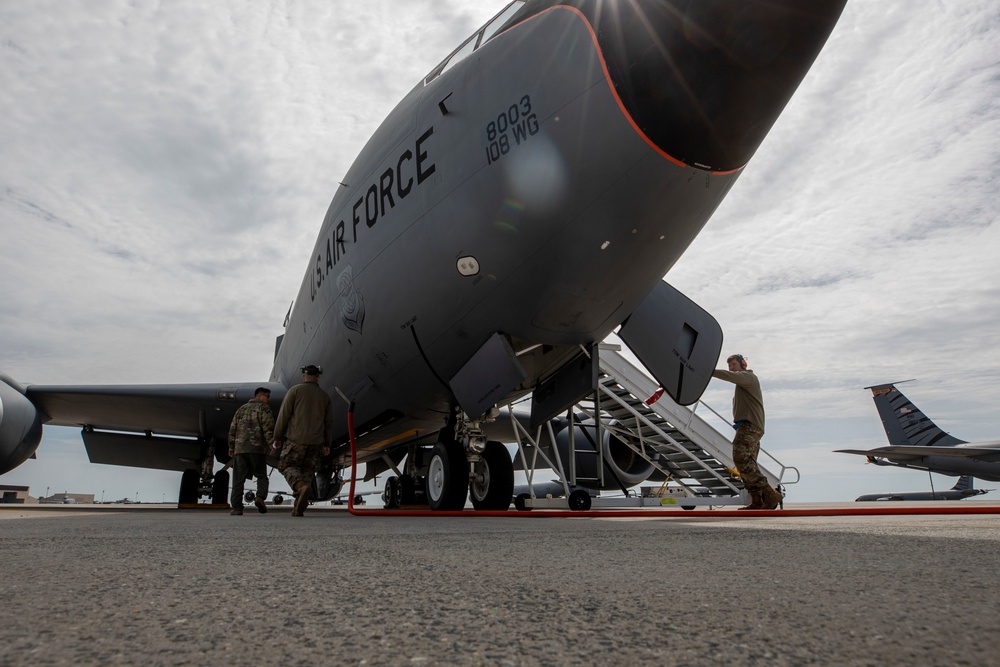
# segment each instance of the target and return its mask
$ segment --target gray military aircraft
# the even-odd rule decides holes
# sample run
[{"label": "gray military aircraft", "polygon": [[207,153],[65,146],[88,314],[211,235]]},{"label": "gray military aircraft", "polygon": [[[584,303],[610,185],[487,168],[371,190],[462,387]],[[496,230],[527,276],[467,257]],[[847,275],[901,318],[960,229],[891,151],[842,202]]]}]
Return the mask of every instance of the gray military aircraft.
[{"label": "gray military aircraft", "polygon": [[966,475],[962,475],[951,489],[943,491],[906,492],[898,492],[867,494],[857,497],[856,502],[875,501],[916,501],[939,500],[959,500],[987,493],[992,489],[973,489],[973,477]]},{"label": "gray military aircraft", "polygon": [[[335,417],[336,446],[314,488],[316,498],[333,498],[339,491],[337,471],[350,464],[349,423],[356,424],[358,461],[367,463],[367,477],[391,468],[403,504],[423,494],[433,509],[461,509],[469,496],[479,509],[508,508],[514,487],[511,457],[502,443],[487,440],[481,425],[498,406],[531,393],[536,423],[558,414],[593,385],[595,345],[615,330],[677,403],[689,404],[701,397],[721,348],[722,330],[711,316],[662,280],[729,192],[814,61],[842,12],[844,0],[531,0],[511,3],[427,73],[384,120],[340,181],[307,262],[304,280],[277,341],[269,386],[275,410],[305,364],[323,365],[322,388],[347,399]],[[188,385],[24,386],[7,377],[0,384],[0,473],[12,469],[35,453],[44,423],[78,427],[93,462],[183,471],[180,500],[188,503],[207,493],[224,503],[229,476],[213,474],[215,461],[227,461],[226,432],[235,411],[261,382]]]},{"label": "gray military aircraft", "polygon": [[1000,481],[1000,441],[968,443],[944,432],[908,399],[896,386],[898,382],[867,387],[871,390],[889,442],[888,446],[867,450],[845,449],[836,452],[863,455],[874,465],[917,469],[953,476],[971,476],[990,481]]}]

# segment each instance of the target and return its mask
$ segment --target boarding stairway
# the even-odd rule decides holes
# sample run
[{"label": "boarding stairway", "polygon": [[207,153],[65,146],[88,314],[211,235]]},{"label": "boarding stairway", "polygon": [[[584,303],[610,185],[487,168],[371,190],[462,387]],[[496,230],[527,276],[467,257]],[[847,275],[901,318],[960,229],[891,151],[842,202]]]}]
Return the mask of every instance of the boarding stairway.
[{"label": "boarding stairway", "polygon": [[[575,411],[598,423],[662,474],[658,489],[645,488],[650,498],[661,499],[667,496],[686,499],[677,503],[689,508],[695,505],[742,504],[748,500],[732,459],[732,432],[722,434],[698,414],[699,409],[716,417],[720,426],[731,422],[700,400],[691,407],[680,406],[664,393],[649,406],[645,402],[660,388],[645,372],[622,355],[618,345],[601,344],[598,349],[598,381],[596,391],[575,404]],[[772,486],[798,482],[798,470],[783,465],[761,448],[757,464]],[[598,455],[594,443],[582,438],[572,446],[577,455]],[[575,477],[574,465],[562,476],[571,488],[583,480]],[[785,479],[789,471],[795,472],[794,480]],[[595,499],[594,506],[602,504]]]}]

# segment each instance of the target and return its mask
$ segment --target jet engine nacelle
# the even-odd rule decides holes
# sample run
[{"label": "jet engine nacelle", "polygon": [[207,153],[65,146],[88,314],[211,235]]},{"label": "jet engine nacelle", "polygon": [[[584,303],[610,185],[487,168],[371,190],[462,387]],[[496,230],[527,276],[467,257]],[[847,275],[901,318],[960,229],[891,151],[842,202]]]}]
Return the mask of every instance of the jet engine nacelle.
[{"label": "jet engine nacelle", "polygon": [[317,472],[314,478],[311,490],[313,502],[319,502],[331,500],[339,494],[343,487],[343,477],[332,466],[322,466]]},{"label": "jet engine nacelle", "polygon": [[[641,457],[618,438],[606,429],[601,429],[601,445],[605,453],[604,483],[602,489],[619,489],[615,476],[628,488],[640,484],[652,475],[655,469],[652,464]],[[596,463],[597,455],[593,453],[596,441],[597,431],[596,424],[575,424],[573,431],[576,453],[576,473],[578,485],[593,488],[598,488]],[[556,434],[556,442],[565,472],[569,475],[570,429],[564,428]]]},{"label": "jet engine nacelle", "polygon": [[0,378],[0,475],[15,468],[32,456],[41,441],[42,427],[41,415],[32,403],[13,382],[7,378]]}]

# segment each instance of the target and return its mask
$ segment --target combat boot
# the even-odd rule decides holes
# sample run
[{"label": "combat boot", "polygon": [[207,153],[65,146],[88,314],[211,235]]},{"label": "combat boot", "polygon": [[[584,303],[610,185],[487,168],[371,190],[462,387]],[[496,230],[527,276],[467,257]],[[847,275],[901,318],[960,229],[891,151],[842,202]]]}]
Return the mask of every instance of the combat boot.
[{"label": "combat boot", "polygon": [[304,511],[308,505],[310,494],[310,485],[303,483],[296,486],[296,498],[293,507],[292,516],[304,516]]},{"label": "combat boot", "polygon": [[241,506],[234,506],[231,511],[229,515],[240,516],[243,514],[243,507]]},{"label": "combat boot", "polygon": [[258,511],[258,512],[262,514],[267,513],[267,509],[264,503],[263,499],[258,497],[254,499],[254,504]]},{"label": "combat boot", "polygon": [[768,485],[762,493],[762,505],[761,509],[770,510],[776,509],[783,500],[782,494]]},{"label": "combat boot", "polygon": [[761,493],[757,491],[749,491],[751,498],[751,503],[743,507],[737,509],[741,510],[757,510],[765,508]]}]

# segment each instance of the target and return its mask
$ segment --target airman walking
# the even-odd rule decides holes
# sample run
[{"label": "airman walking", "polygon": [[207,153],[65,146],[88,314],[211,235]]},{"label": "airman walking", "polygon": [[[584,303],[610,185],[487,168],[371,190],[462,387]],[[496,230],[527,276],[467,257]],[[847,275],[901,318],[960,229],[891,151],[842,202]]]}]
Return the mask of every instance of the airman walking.
[{"label": "airman walking", "polygon": [[333,435],[333,421],[332,402],[328,394],[318,384],[323,368],[313,365],[302,366],[302,383],[291,388],[282,402],[274,428],[274,447],[280,450],[279,468],[296,496],[291,516],[302,516],[309,503],[313,481],[322,456],[329,456]]},{"label": "airman walking", "polygon": [[234,478],[230,502],[232,515],[242,515],[244,486],[246,480],[252,477],[257,477],[257,487],[254,503],[260,513],[266,513],[267,509],[264,503],[269,487],[266,466],[266,457],[269,445],[273,439],[274,419],[269,404],[270,390],[265,387],[257,387],[253,398],[239,408],[233,418],[228,435],[228,453],[233,459]]}]

